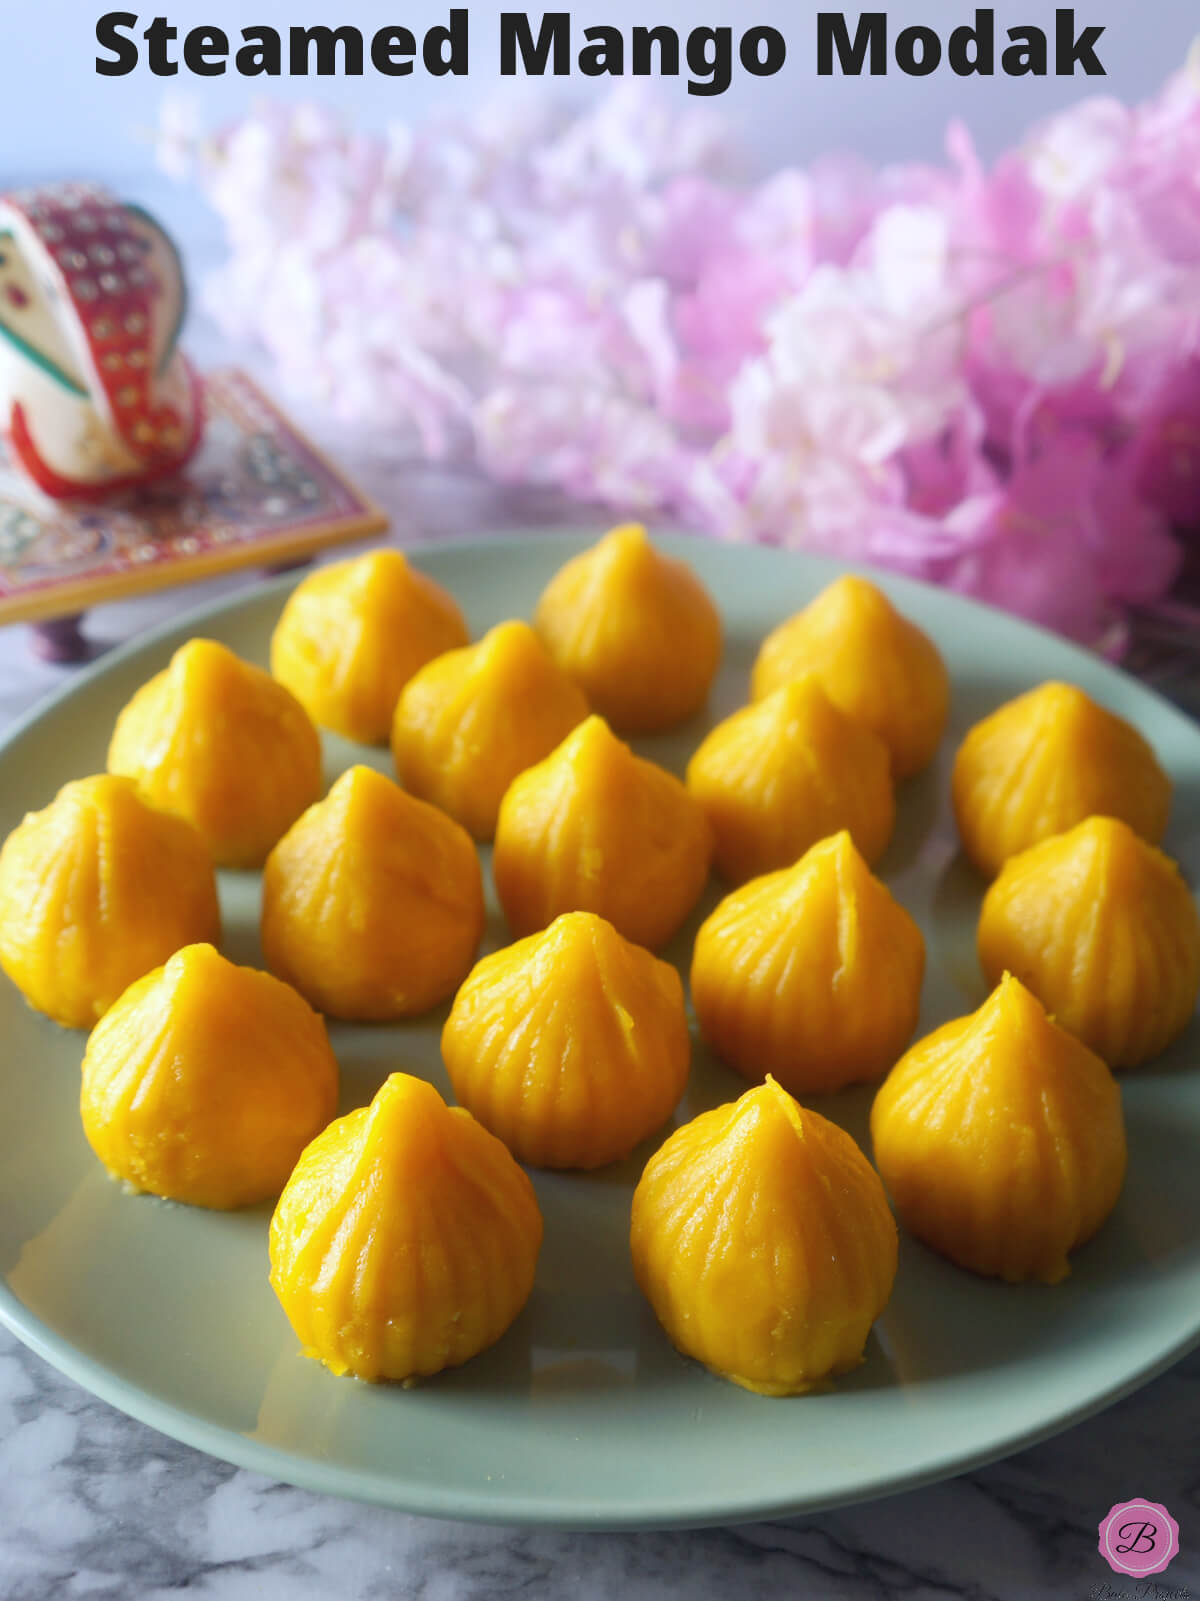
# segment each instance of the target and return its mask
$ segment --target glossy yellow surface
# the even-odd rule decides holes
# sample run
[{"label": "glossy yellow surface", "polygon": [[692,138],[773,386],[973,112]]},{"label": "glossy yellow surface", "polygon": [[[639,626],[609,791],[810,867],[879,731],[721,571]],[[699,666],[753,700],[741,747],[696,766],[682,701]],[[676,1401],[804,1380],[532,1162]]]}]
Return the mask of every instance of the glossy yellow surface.
[{"label": "glossy yellow surface", "polygon": [[465,645],[469,637],[465,620],[455,600],[445,588],[412,567],[400,551],[384,547],[350,560],[319,567],[291,593],[271,638],[271,673],[289,688],[316,723],[360,743],[381,744],[387,742],[398,697],[413,673],[443,652]]},{"label": "glossy yellow surface", "polygon": [[230,963],[206,943],[178,950],[167,963],[132,984],[93,1030],[84,1056],[80,1105],[84,1134],[109,1173],[137,1190],[204,1207],[232,1209],[278,1196],[304,1146],[323,1129],[336,1110],[339,1071],[322,1020],[293,989],[268,974]]},{"label": "glossy yellow surface", "polygon": [[675,1347],[723,1377],[762,1395],[794,1395],[859,1364],[870,1329],[890,1298],[897,1265],[897,1233],[880,1180],[851,1137],[826,1119],[799,1105],[770,1078],[766,1084],[678,1129],[647,1164],[632,1201],[631,1249],[637,1281]]},{"label": "glossy yellow surface", "polygon": [[221,928],[215,877],[206,844],[192,826],[148,805],[130,779],[100,775],[67,783],[45,810],[27,815],[0,848],[0,965],[36,1009],[68,1027],[91,1027],[132,982],[192,941],[217,941]]},{"label": "glossy yellow surface", "polygon": [[480,840],[492,839],[503,794],[515,776],[543,759],[589,714],[586,699],[570,678],[555,664],[532,629],[521,621],[507,621],[490,630],[478,644],[444,654],[416,673],[400,696],[392,729],[392,748],[400,780],[411,793],[440,807]]},{"label": "glossy yellow surface", "polygon": [[448,1108],[428,1082],[394,1072],[370,1104],[331,1124],[304,1152],[278,1203],[270,1228],[271,1283],[304,1350],[338,1374],[348,1373],[367,1380],[408,1380],[463,1363],[501,1338],[530,1296],[542,1235],[542,1220],[531,1182],[504,1146],[462,1108]]},{"label": "glossy yellow surface", "polygon": [[793,867],[752,880],[726,897],[703,924],[696,939],[691,972],[691,995],[702,1033],[725,1062],[751,1081],[770,1073],[793,1094],[823,1093],[885,1074],[909,1043],[917,1023],[924,966],[924,940],[916,923],[869,870],[846,831],[816,844]]},{"label": "glossy yellow surface", "polygon": [[703,708],[720,662],[722,647],[721,620],[712,599],[689,566],[656,550],[640,524],[615,527],[591,549],[567,562],[544,589],[535,613],[535,626],[555,660],[582,688],[591,706],[621,733],[661,731],[683,721]]},{"label": "glossy yellow surface", "polygon": [[934,757],[947,723],[950,698],[949,675],[939,652],[927,635],[898,612],[884,593],[866,579],[850,575],[835,580],[801,611],[776,628],[763,643],[752,671],[752,697],[761,700],[785,683],[810,671],[816,674],[829,696],[845,713],[868,726],[889,745],[894,775],[901,780],[923,769]]},{"label": "glossy yellow surface", "polygon": [[565,911],[589,910],[605,918],[626,938],[655,950],[675,933],[693,907],[707,879],[712,837],[703,811],[676,777],[650,761],[636,757],[628,746],[614,736],[600,717],[594,715],[581,724],[546,760],[517,777],[501,804],[492,863],[495,886],[511,929],[518,937],[544,928]]},{"label": "glossy yellow surface", "polygon": [[678,1102],[689,1076],[690,1044],[682,984],[676,969],[620,936],[609,923],[589,912],[561,915],[549,928],[481,960],[459,991],[442,1035],[442,1052],[457,1098],[523,1162],[542,1167],[593,1169],[627,1156],[637,1143],[662,1126]]},{"label": "glossy yellow surface", "polygon": [[706,811],[715,838],[714,860],[722,875],[734,884],[790,865],[818,841],[846,828],[867,863],[874,863],[885,851],[894,825],[895,803],[888,746],[879,736],[835,707],[814,675],[805,674],[715,726],[693,756],[687,770],[687,787]]},{"label": "glossy yellow surface", "polygon": [[1009,859],[985,897],[978,927],[979,960],[992,985],[1010,970],[1036,995],[1059,1024],[1072,1031],[1113,1068],[1137,1067],[1161,1053],[1188,1025],[1200,997],[1200,912],[1175,863],[1118,820],[1096,817]]},{"label": "glossy yellow surface", "polygon": [[450,995],[469,970],[485,924],[481,866],[467,832],[435,808],[412,797],[374,769],[356,765],[341,776],[323,801],[308,810],[273,850],[264,869],[261,932],[268,965],[326,1015],[377,1022],[420,1014]]},{"label": "glossy yellow surface", "polygon": [[108,753],[108,771],[133,778],[151,803],[188,821],[198,829],[218,865],[242,868],[259,866],[280,836],[321,792],[321,741],[300,702],[268,675],[214,641],[195,639],[177,650],[168,666],[137,691],[118,716]]},{"label": "glossy yellow surface", "polygon": [[1162,840],[1171,804],[1171,785],[1149,744],[1135,728],[1068,683],[1051,681],[1007,703],[970,729],[955,758],[952,786],[955,817],[966,854],[980,872],[992,878],[1008,858],[1097,814],[1122,819],[1152,844]]},{"label": "glossy yellow surface", "polygon": [[1068,1255],[1098,1230],[1119,1198],[1126,1166],[1126,1143],[1120,1091],[1104,1062],[1048,1017],[1039,1003],[1014,977],[1006,977],[979,1011],[940,1028],[916,1044],[894,1068],[875,1099],[870,1123],[875,1159],[905,1228],[962,1267],[1011,1282],[1057,1283],[1070,1272]]}]

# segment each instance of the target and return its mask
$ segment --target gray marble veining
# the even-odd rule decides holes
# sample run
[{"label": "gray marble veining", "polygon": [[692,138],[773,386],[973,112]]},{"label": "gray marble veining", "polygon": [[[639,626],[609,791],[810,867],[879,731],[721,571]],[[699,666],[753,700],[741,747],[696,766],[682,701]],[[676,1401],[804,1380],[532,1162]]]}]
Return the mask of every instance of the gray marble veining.
[{"label": "gray marble veining", "polygon": [[746,1594],[768,1601],[807,1597],[844,1601],[1055,1601],[1067,1598],[1155,1596],[1111,1574],[1096,1551],[1097,1523],[1113,1502],[1137,1494],[1166,1503],[1180,1523],[1184,1550],[1156,1584],[1162,1592],[1200,1593],[1200,1352],[1096,1419],[991,1468],[909,1494],[800,1520],[733,1529],[631,1534],[571,1534],[449,1524],[313,1495],[202,1456],[98,1402],[0,1331],[0,1595],[7,1601],[159,1601],[184,1595],[204,1601],[486,1601],[572,1596],[573,1601],[721,1601]]}]

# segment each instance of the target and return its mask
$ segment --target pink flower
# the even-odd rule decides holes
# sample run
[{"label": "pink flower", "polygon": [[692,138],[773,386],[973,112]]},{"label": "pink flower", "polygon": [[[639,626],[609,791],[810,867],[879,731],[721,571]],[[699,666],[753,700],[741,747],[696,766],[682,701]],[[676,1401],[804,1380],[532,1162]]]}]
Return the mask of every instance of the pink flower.
[{"label": "pink flower", "polygon": [[1151,405],[1136,440],[1134,451],[1136,488],[1144,500],[1180,526],[1194,531],[1200,528],[1200,355],[1172,370]]},{"label": "pink flower", "polygon": [[272,105],[209,137],[185,109],[164,112],[161,157],[176,174],[194,176],[225,223],[230,257],[208,288],[208,305],[234,335],[259,339],[273,355],[284,384],[379,439],[415,441],[431,457],[469,452],[498,479],[540,486],[623,513],[684,519],[723,537],[820,550],[946,583],[1095,642],[1125,605],[1163,594],[1180,560],[1169,522],[1200,526],[1200,56],[1144,107],[1094,97],[1051,119],[989,168],[960,123],[949,128],[944,164],[873,167],[852,157],[828,157],[751,184],[735,182],[729,132],[711,107],[669,106],[635,82],[575,113],[544,96],[506,95],[467,114],[366,135],[321,107]]},{"label": "pink flower", "polygon": [[963,502],[944,520],[947,530],[961,539],[963,547],[944,577],[950,586],[1032,618],[1086,643],[1102,636],[1121,600],[1142,600],[1164,592],[1178,573],[1180,554],[1163,517],[1137,499],[1130,457],[1108,457],[1086,432],[1067,433],[1035,459],[1021,464],[1005,486]]}]

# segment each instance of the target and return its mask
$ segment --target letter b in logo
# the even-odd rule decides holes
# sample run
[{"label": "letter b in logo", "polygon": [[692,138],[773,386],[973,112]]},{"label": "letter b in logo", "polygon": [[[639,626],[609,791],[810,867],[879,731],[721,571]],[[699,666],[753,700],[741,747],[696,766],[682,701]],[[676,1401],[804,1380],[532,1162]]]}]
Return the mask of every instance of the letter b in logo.
[{"label": "letter b in logo", "polygon": [[1130,1522],[1119,1527],[1116,1532],[1121,1543],[1117,1543],[1114,1548],[1118,1555],[1128,1555],[1149,1554],[1157,1548],[1156,1525],[1150,1522]]},{"label": "letter b in logo", "polygon": [[1162,1505],[1146,1501],[1136,1500],[1114,1505],[1099,1526],[1099,1551],[1114,1572],[1139,1578],[1164,1571],[1179,1551],[1178,1525]]}]

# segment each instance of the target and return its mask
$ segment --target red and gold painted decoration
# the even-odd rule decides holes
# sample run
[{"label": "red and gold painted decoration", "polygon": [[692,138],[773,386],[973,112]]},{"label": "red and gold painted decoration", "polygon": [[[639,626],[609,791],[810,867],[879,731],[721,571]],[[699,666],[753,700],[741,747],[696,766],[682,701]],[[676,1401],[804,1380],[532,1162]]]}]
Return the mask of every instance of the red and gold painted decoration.
[{"label": "red and gold painted decoration", "polygon": [[187,299],[182,268],[176,248],[153,218],[95,186],[70,183],[10,193],[0,198],[0,414],[15,460],[44,493],[56,499],[95,499],[177,470],[196,450],[203,427],[200,384],[176,345]]}]

